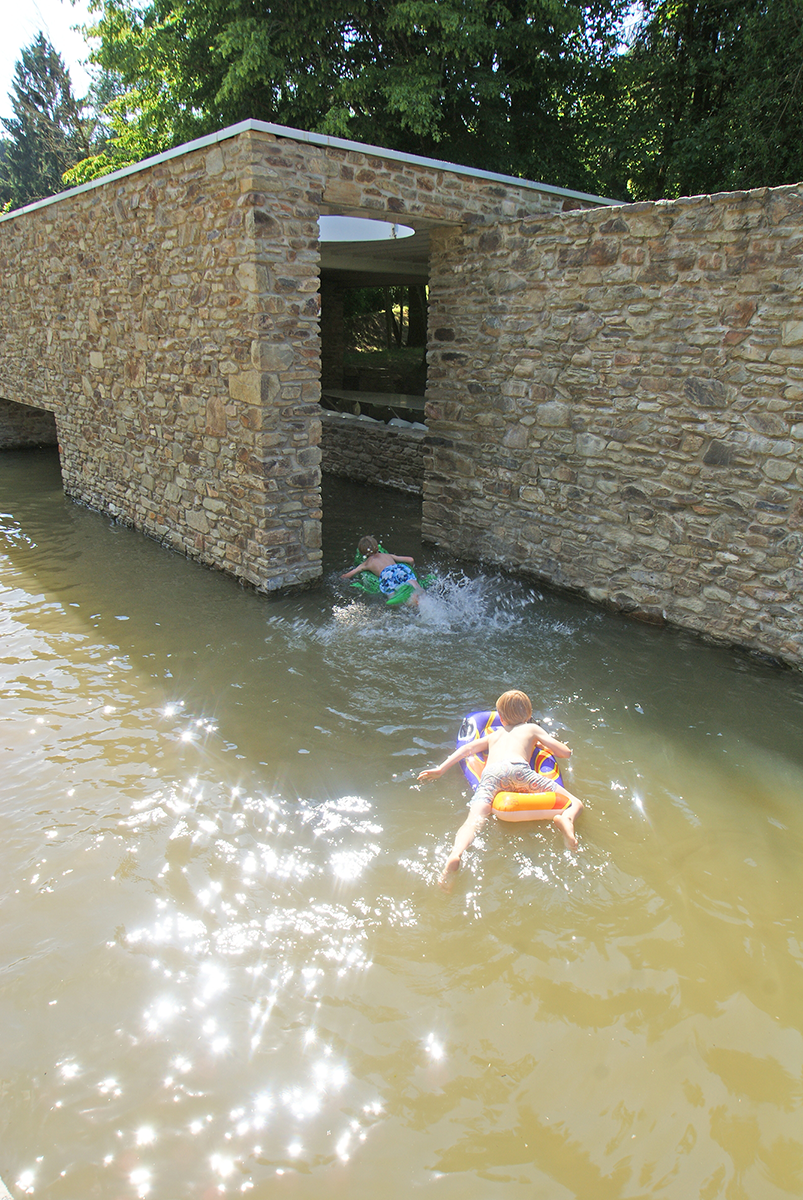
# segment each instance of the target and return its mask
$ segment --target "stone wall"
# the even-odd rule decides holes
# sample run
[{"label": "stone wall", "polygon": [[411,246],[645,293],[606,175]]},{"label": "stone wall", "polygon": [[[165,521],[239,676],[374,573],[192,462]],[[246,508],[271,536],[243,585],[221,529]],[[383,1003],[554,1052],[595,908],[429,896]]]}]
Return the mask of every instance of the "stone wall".
[{"label": "stone wall", "polygon": [[247,134],[158,161],[154,165],[11,216],[0,223],[0,262],[4,283],[0,355],[0,396],[56,413],[66,493],[263,589],[307,582],[320,573],[318,276],[317,213],[287,166],[284,179],[266,165],[262,141]]},{"label": "stone wall", "polygon": [[57,445],[58,437],[55,419],[52,413],[41,409],[0,399],[0,447],[11,449]]},{"label": "stone wall", "polygon": [[798,186],[519,220],[488,230],[447,231],[433,238],[428,403],[433,462],[424,484],[423,534],[457,554],[515,568],[651,619],[666,620],[803,665],[803,190]]},{"label": "stone wall", "polygon": [[[666,619],[803,666],[803,189],[798,186],[672,202],[596,208],[591,199],[250,121],[81,189],[0,218],[0,443],[27,436],[25,407],[54,414],[67,493],[263,590],[306,585],[320,575],[320,213],[390,217],[431,231],[424,535],[457,553],[533,574],[655,621]],[[387,452],[400,435],[361,432],[355,452],[327,419],[327,457],[371,480],[371,465],[404,458],[406,471],[394,480],[383,465],[373,481],[409,487],[412,455]]]},{"label": "stone wall", "polygon": [[409,424],[387,424],[364,416],[322,411],[322,469],[326,473],[360,482],[384,486],[407,492],[421,493],[425,469],[427,431]]},{"label": "stone wall", "polygon": [[458,168],[255,122],[246,123],[0,219],[0,267],[5,285],[0,322],[0,398],[56,414],[66,493],[264,591],[306,584],[320,575],[320,371],[318,216],[322,213],[400,217],[415,226],[472,225],[583,203],[553,189],[477,176]]}]

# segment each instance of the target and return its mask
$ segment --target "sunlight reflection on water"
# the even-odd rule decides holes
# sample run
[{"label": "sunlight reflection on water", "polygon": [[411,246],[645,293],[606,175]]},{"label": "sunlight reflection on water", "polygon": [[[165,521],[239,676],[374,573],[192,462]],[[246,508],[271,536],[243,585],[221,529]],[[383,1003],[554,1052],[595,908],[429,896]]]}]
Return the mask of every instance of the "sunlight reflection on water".
[{"label": "sunlight reflection on water", "polygon": [[[25,460],[0,501],[14,516],[0,518],[3,723],[9,768],[0,780],[2,925],[0,990],[7,1127],[0,1176],[20,1194],[67,1200],[93,1195],[189,1198],[241,1194],[259,1197],[404,1197],[416,1186],[471,1200],[498,1197],[758,1195],[769,1200],[801,1191],[803,1027],[799,1011],[803,934],[796,896],[802,838],[801,679],[671,633],[635,627],[518,581],[433,561],[442,581],[414,614],[353,597],[336,573],[353,555],[356,504],[332,491],[325,588],[280,602],[254,596],[65,501],[55,481]],[[588,802],[574,856],[551,827],[486,825],[449,897],[433,886],[467,799],[459,771],[424,787],[415,776],[452,747],[461,718],[516,683],[533,693],[539,718],[575,748],[566,782]],[[402,550],[416,543],[416,514],[405,499],[370,493]]]}]

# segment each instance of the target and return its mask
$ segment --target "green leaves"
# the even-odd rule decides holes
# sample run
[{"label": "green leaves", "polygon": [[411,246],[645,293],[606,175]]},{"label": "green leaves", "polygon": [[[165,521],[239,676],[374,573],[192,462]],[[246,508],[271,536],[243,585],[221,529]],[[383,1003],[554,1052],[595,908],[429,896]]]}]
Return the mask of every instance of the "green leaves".
[{"label": "green leaves", "polygon": [[62,175],[66,169],[90,152],[97,125],[85,102],[74,97],[68,72],[61,58],[41,32],[29,47],[24,49],[17,64],[11,93],[13,116],[2,122],[6,132],[0,169],[0,204],[14,209],[64,189]]},{"label": "green leaves", "polygon": [[89,103],[74,100],[62,62],[42,37],[25,53],[18,69],[15,115],[8,128],[1,200],[23,203],[67,184],[83,182],[243,119],[254,118],[624,199],[655,198],[798,181],[803,172],[803,0],[644,0],[629,48],[622,41],[623,22],[633,9],[631,0],[330,0],[153,0],[139,7],[129,0],[96,0],[93,60],[102,73]]},{"label": "green leaves", "polygon": [[638,198],[671,197],[793,182],[803,177],[803,0],[654,0],[648,3],[633,46],[619,66],[621,129],[631,194]]},{"label": "green leaves", "polygon": [[95,61],[122,82],[122,93],[108,108],[113,134],[108,153],[80,169],[113,168],[239,120],[254,118],[570,186],[588,186],[595,182],[582,158],[583,93],[599,90],[599,70],[615,53],[617,24],[630,0],[591,0],[573,5],[557,0],[330,0],[153,0],[139,10],[125,0],[98,0]]}]

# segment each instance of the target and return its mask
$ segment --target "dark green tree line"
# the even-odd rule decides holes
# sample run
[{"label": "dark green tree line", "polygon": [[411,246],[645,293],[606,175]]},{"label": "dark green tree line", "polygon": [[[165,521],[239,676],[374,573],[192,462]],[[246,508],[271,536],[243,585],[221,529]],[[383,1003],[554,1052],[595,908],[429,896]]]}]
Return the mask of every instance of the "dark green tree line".
[{"label": "dark green tree line", "polygon": [[69,185],[64,179],[65,172],[92,153],[108,136],[101,114],[113,88],[108,80],[101,81],[88,99],[75,98],[69,74],[61,57],[41,32],[23,52],[17,64],[10,94],[13,116],[2,121],[5,136],[0,143],[0,200],[4,207],[16,208],[61,191]]},{"label": "dark green tree line", "polygon": [[16,67],[11,94],[13,116],[2,121],[5,133],[0,182],[4,202],[16,207],[63,190],[62,175],[67,168],[88,154],[90,145],[86,123],[82,117],[81,105],[73,95],[69,74],[60,56],[41,32],[31,45],[23,50]]},{"label": "dark green tree line", "polygon": [[[87,103],[74,100],[62,62],[42,36],[23,55],[15,81],[14,118],[7,123],[0,178],[4,198],[19,203],[108,172],[243,119],[254,118],[623,199],[658,198],[803,180],[803,0],[546,0],[340,0],[96,0],[93,55],[100,79]],[[632,30],[625,44],[622,31],[629,16]]]},{"label": "dark green tree line", "polygon": [[617,122],[607,143],[634,198],[670,197],[795,182],[803,179],[803,0],[646,0],[631,50],[615,64]]}]

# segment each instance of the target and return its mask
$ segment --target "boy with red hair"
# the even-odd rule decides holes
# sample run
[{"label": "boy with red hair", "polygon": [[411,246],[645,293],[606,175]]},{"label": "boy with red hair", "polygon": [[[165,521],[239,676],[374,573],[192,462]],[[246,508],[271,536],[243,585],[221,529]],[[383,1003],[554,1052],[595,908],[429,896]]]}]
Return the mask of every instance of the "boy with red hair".
[{"label": "boy with red hair", "polygon": [[511,690],[497,698],[496,706],[503,728],[461,746],[436,767],[423,770],[418,777],[421,782],[437,778],[452,766],[470,756],[487,752],[487,759],[482,776],[470,803],[468,816],[457,832],[451,853],[440,878],[441,887],[449,885],[455,872],[459,869],[463,852],[471,843],[491,813],[494,796],[500,791],[533,792],[553,791],[567,799],[567,807],[555,814],[554,810],[533,811],[533,819],[551,819],[560,829],[568,849],[575,850],[578,844],[573,823],[583,808],[583,803],[560,784],[532,770],[529,762],[538,747],[542,747],[557,758],[569,758],[572,752],[568,746],[554,738],[532,720],[532,707],[529,697],[521,691]]}]

